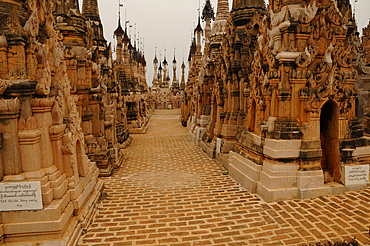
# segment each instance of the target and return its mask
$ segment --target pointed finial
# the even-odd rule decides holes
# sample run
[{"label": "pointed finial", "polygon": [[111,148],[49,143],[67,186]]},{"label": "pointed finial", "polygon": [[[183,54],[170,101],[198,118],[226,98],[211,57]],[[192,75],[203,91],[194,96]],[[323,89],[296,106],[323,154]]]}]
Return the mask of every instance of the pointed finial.
[{"label": "pointed finial", "polygon": [[118,18],[119,16],[118,21],[118,26],[116,30],[114,32],[114,36],[116,37],[121,36],[125,33],[124,32],[121,25],[121,7],[123,7],[123,4],[120,3],[120,0],[119,1],[119,9],[118,16],[119,14]]},{"label": "pointed finial", "polygon": [[118,16],[120,20],[121,18],[121,8],[125,7],[123,6],[125,5],[121,3],[121,0],[119,0],[119,10],[118,14],[120,16]]},{"label": "pointed finial", "polygon": [[143,44],[142,46],[144,47],[142,47],[143,51],[143,54],[145,54],[145,39],[144,36],[142,40]]},{"label": "pointed finial", "polygon": [[174,45],[174,57],[173,62],[174,64],[177,63],[176,58],[176,48]]},{"label": "pointed finial", "polygon": [[353,10],[353,19],[357,19],[355,18],[356,14],[356,4],[358,1],[359,0],[355,0]]}]

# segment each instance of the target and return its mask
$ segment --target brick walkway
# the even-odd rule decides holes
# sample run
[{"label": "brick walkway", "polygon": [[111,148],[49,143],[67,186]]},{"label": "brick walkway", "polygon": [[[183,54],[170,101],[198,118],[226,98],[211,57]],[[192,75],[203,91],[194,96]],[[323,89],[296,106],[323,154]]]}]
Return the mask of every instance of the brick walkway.
[{"label": "brick walkway", "polygon": [[110,245],[114,246],[129,245],[272,245],[305,245],[328,241],[351,240],[354,236],[363,245],[370,245],[369,229],[370,225],[370,189],[333,196],[304,200],[295,200],[272,203],[266,203],[242,188],[227,175],[223,175],[224,169],[217,163],[209,158],[190,142],[186,130],[179,123],[179,111],[157,110],[151,120],[148,132],[144,135],[135,135],[132,145],[125,150],[125,160],[123,166],[115,172],[112,177],[104,178],[106,193],[92,222],[86,233],[81,237],[79,245]]}]

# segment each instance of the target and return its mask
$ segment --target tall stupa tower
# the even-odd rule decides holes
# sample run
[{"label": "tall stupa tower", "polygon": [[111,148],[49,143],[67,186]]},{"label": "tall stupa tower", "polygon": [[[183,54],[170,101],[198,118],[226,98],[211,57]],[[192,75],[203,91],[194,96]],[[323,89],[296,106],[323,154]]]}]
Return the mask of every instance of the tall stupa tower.
[{"label": "tall stupa tower", "polygon": [[153,79],[152,84],[155,87],[159,86],[158,85],[158,61],[157,56],[155,53],[155,57],[153,61],[154,71]]},{"label": "tall stupa tower", "polygon": [[173,74],[172,86],[172,90],[176,92],[177,91],[180,89],[179,85],[179,81],[177,79],[177,63],[176,58],[174,53],[174,58],[172,62]]},{"label": "tall stupa tower", "polygon": [[182,73],[180,85],[180,90],[185,90],[186,85],[185,80],[185,71],[186,65],[185,67],[185,63],[183,60],[181,67]]},{"label": "tall stupa tower", "polygon": [[91,30],[93,30],[92,45],[95,47],[99,47],[100,50],[105,50],[107,46],[106,44],[107,42],[104,37],[103,30],[103,26],[101,21],[99,12],[98,1],[96,0],[85,0],[83,1],[82,10],[82,15],[88,22],[91,27],[92,27]]}]

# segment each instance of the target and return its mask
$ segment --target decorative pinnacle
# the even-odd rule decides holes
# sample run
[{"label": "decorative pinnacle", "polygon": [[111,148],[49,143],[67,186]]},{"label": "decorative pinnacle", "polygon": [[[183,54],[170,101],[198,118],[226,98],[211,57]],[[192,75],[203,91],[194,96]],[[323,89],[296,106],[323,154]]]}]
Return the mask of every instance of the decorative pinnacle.
[{"label": "decorative pinnacle", "polygon": [[174,47],[174,56],[173,63],[176,64],[177,63],[175,55],[176,53],[176,47]]},{"label": "decorative pinnacle", "polygon": [[216,19],[222,18],[220,19],[227,17],[227,16],[229,12],[229,1],[227,0],[218,0],[217,12]]},{"label": "decorative pinnacle", "polygon": [[97,0],[84,0],[83,3],[82,8],[82,12],[83,16],[87,17],[88,19],[96,21],[100,21],[100,17],[99,13],[98,2]]},{"label": "decorative pinnacle", "polygon": [[201,32],[199,33],[203,33],[203,28],[202,30],[200,19],[200,15],[198,18],[198,24],[194,31],[194,33]]},{"label": "decorative pinnacle", "polygon": [[210,0],[206,0],[205,6],[204,6],[202,14],[202,20],[204,21],[208,18],[212,20],[214,20],[215,16],[214,10],[211,4]]}]

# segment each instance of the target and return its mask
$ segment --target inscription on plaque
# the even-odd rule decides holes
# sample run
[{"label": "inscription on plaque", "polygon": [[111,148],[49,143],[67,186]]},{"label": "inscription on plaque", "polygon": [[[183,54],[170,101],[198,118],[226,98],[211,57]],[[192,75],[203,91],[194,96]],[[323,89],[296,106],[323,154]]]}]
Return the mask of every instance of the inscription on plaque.
[{"label": "inscription on plaque", "polygon": [[365,184],[369,182],[369,165],[360,165],[358,166],[345,166],[345,184],[348,185]]},{"label": "inscription on plaque", "polygon": [[27,182],[5,183],[0,183],[0,211],[9,211],[30,210],[38,210],[43,208],[42,202],[41,187],[40,182]]}]

